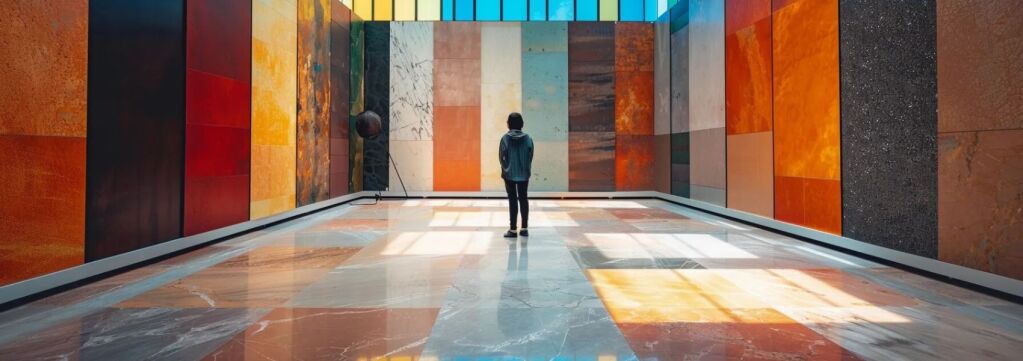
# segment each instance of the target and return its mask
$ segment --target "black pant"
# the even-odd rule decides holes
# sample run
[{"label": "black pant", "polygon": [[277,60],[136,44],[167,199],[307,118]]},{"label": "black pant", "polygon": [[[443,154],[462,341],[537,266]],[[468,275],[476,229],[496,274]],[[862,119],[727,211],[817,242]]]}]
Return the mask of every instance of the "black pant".
[{"label": "black pant", "polygon": [[528,228],[528,214],[529,210],[527,190],[528,186],[528,181],[515,182],[507,180],[505,180],[505,184],[509,202],[510,214],[510,230],[517,230],[517,216],[521,207],[522,223],[522,228]]}]

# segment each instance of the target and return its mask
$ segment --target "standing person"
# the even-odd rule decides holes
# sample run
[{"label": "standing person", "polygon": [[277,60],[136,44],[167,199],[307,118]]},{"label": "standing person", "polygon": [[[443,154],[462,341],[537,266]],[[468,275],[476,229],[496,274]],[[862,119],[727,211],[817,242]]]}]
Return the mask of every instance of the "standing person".
[{"label": "standing person", "polygon": [[[519,113],[512,113],[508,115],[507,124],[509,130],[502,138],[500,142],[499,155],[502,168],[502,176],[504,180],[508,196],[510,212],[510,230],[505,233],[503,237],[512,238],[519,236],[528,237],[528,198],[527,193],[528,183],[531,173],[531,163],[533,158],[534,148],[533,142],[530,136],[522,131],[524,124],[522,117]],[[522,226],[517,232],[517,215],[521,210]]]}]

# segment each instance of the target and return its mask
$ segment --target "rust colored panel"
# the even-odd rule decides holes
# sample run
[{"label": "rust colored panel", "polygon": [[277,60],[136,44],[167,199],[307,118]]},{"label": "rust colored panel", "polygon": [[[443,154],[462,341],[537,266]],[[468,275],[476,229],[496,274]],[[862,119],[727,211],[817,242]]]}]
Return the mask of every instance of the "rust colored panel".
[{"label": "rust colored panel", "polygon": [[768,131],[772,129],[772,74],[771,19],[765,18],[753,24],[726,35],[725,43],[726,77],[726,129],[728,135]]},{"label": "rust colored panel", "polygon": [[654,135],[654,73],[649,71],[618,71],[615,77],[615,121],[617,134],[634,135]]},{"label": "rust colored panel", "polygon": [[772,6],[772,0],[729,0],[725,2],[725,32],[726,36],[748,27],[762,20],[771,18]]},{"label": "rust colored panel", "polygon": [[3,15],[0,24],[0,54],[4,54],[4,61],[0,62],[0,77],[3,81],[4,93],[0,98],[0,134],[36,135],[86,137],[86,93],[88,41],[88,0],[54,2],[48,1],[1,1],[0,6]]},{"label": "rust colored panel", "polygon": [[84,260],[85,196],[85,160],[86,138],[0,135],[0,198],[0,234],[4,234],[0,246],[0,286],[81,264]]},{"label": "rust colored panel", "polygon": [[616,71],[647,71],[652,72],[654,69],[654,29],[653,24],[642,22],[621,22],[615,24],[615,32],[614,36],[615,46],[615,55]]},{"label": "rust colored panel", "polygon": [[840,170],[838,40],[838,0],[803,0],[794,2],[774,14],[773,32],[774,88],[775,169],[778,176],[807,177],[839,180]]},{"label": "rust colored panel", "polygon": [[480,145],[481,124],[479,119],[480,113],[480,106],[466,107],[459,107],[439,106],[434,108],[434,190],[441,191],[479,191],[481,182]]},{"label": "rust colored panel", "polygon": [[839,235],[841,234],[841,183],[837,180],[817,179],[775,176],[775,219]]},{"label": "rust colored panel", "polygon": [[655,139],[653,135],[624,135],[618,134],[615,139],[616,189],[620,191],[648,191],[654,189],[654,162]]},{"label": "rust colored panel", "polygon": [[1005,129],[1023,129],[1023,82],[1023,2],[1010,0],[986,1],[937,0],[937,45],[939,132]]},{"label": "rust colored panel", "polygon": [[330,141],[330,99],[329,76],[330,62],[329,45],[330,23],[329,18],[330,4],[328,0],[298,0],[298,45],[297,49],[298,69],[297,122],[298,126],[297,139],[297,170],[296,189],[297,207],[329,199]]},{"label": "rust colored panel", "polygon": [[938,231],[939,247],[938,256],[940,260],[1017,279],[1023,279],[1023,223],[1018,219],[1023,206],[1023,149],[1023,130],[1011,130],[954,133],[938,135]]}]

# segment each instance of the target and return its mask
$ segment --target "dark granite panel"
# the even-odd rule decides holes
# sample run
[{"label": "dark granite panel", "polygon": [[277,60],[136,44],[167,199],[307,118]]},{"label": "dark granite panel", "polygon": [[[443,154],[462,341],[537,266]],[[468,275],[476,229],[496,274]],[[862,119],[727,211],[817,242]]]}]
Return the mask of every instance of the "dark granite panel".
[{"label": "dark granite panel", "polygon": [[365,110],[375,111],[382,119],[382,129],[381,134],[374,139],[365,139],[364,144],[364,160],[363,189],[368,191],[377,190],[386,190],[388,186],[389,113],[390,79],[390,24],[386,22],[366,22],[364,30],[365,42],[365,51],[364,55],[365,67],[364,79],[365,99]]},{"label": "dark granite panel", "polygon": [[936,14],[934,1],[899,1],[841,0],[840,8],[842,196],[843,204],[843,236],[898,250],[932,258],[937,257],[937,123]]},{"label": "dark granite panel", "polygon": [[365,75],[365,22],[352,13],[352,20],[350,24],[350,31],[349,62],[350,66],[349,87],[349,119],[348,124],[349,128],[349,165],[350,191],[354,192],[363,191],[364,167],[364,140],[359,137],[355,131],[354,116],[363,111],[365,107],[364,79]]},{"label": "dark granite panel", "polygon": [[607,61],[573,62],[570,51],[569,56],[569,95],[568,99],[569,115],[569,131],[606,132],[615,132],[615,76],[613,60]]},{"label": "dark granite panel", "polygon": [[599,61],[604,62],[609,61],[613,64],[615,57],[615,24],[611,22],[568,22],[568,46],[570,63],[574,61]]},{"label": "dark granite panel", "polygon": [[615,163],[616,145],[615,132],[569,132],[569,191],[615,191]]},{"label": "dark granite panel", "polygon": [[351,43],[350,36],[350,10],[340,2],[332,1],[331,6],[330,41],[330,103],[329,107],[330,147],[330,155],[329,194],[331,198],[349,193],[349,138],[350,88],[351,80],[350,47]]},{"label": "dark granite panel", "polygon": [[689,197],[691,188],[690,181],[690,145],[689,132],[684,133],[675,133],[670,135],[671,149],[671,194],[683,197]]},{"label": "dark granite panel", "polygon": [[184,0],[159,1],[106,0],[89,2],[89,34],[86,214],[86,261],[96,260],[180,237],[182,230],[182,210],[185,114],[185,37]]}]

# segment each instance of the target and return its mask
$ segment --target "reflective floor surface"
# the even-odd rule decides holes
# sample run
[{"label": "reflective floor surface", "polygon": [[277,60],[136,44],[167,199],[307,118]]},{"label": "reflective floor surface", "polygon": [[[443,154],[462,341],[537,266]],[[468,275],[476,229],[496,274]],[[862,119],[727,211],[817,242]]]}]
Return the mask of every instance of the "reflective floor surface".
[{"label": "reflective floor surface", "polygon": [[1023,306],[783,236],[660,201],[532,201],[531,237],[506,241],[506,202],[498,200],[413,200],[341,207],[224,242],[42,299],[0,314],[0,360],[663,360],[1019,360],[1023,350]]}]

